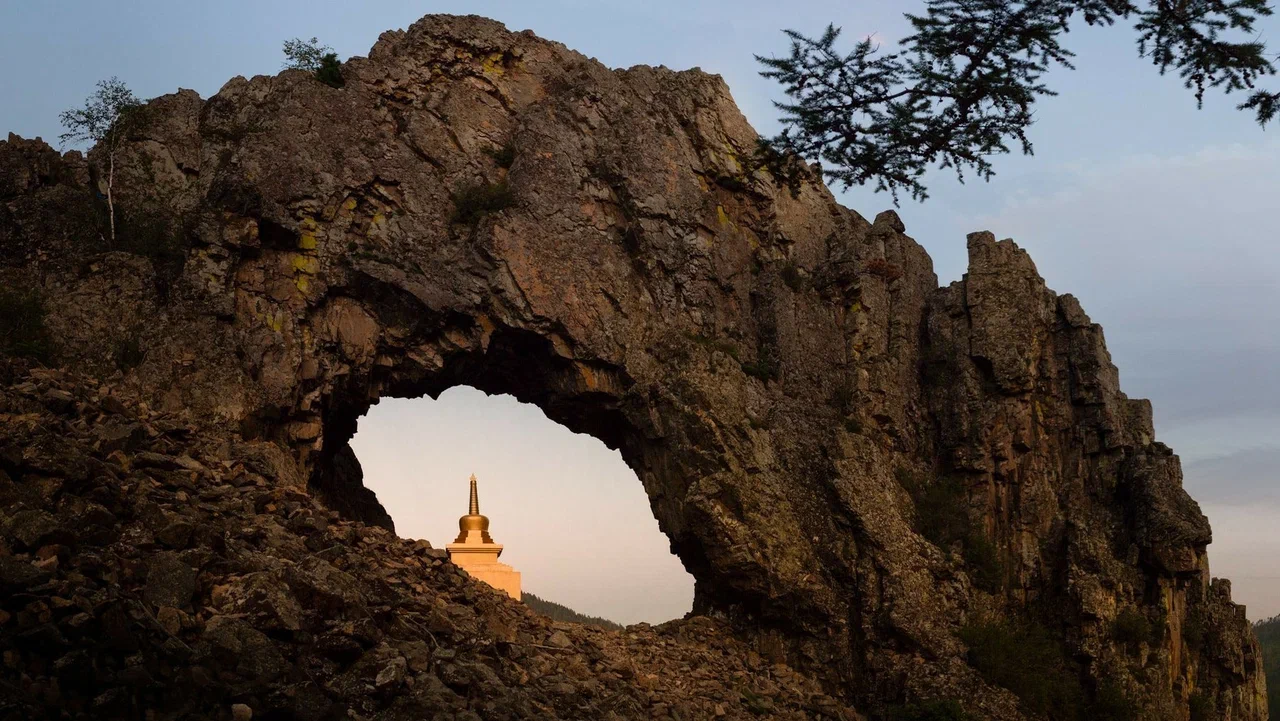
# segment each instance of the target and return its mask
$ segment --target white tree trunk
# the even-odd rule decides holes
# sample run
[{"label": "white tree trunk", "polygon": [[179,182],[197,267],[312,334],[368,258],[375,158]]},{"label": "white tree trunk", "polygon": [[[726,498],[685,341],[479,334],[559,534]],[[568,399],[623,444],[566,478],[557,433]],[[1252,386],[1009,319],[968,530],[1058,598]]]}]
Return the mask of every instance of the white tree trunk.
[{"label": "white tree trunk", "polygon": [[107,197],[109,212],[109,218],[111,241],[112,246],[115,247],[116,237],[113,198],[114,164],[114,148],[109,151],[109,171],[107,193]]}]

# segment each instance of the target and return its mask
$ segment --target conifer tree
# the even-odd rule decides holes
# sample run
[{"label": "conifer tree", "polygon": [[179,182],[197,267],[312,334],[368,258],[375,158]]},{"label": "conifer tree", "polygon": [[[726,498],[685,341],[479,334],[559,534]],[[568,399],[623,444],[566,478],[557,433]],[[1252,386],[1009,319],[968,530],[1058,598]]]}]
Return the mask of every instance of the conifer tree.
[{"label": "conifer tree", "polygon": [[755,57],[764,66],[761,75],[781,82],[788,100],[774,104],[782,111],[783,131],[762,141],[757,161],[795,189],[808,168],[797,159],[820,163],[826,179],[846,187],[873,183],[876,190],[891,192],[896,205],[901,190],[920,201],[928,197],[921,178],[930,166],[954,169],[961,183],[967,170],[986,180],[994,174],[990,157],[1008,152],[1015,142],[1025,155],[1033,152],[1027,131],[1033,120],[1033,105],[1039,96],[1057,94],[1042,82],[1043,75],[1056,65],[1071,69],[1073,53],[1061,43],[1075,17],[1090,25],[1113,25],[1118,21],[1132,21],[1139,55],[1150,59],[1161,74],[1176,70],[1200,105],[1208,88],[1251,93],[1238,108],[1253,111],[1260,126],[1274,120],[1280,107],[1280,93],[1255,88],[1258,79],[1276,73],[1263,42],[1250,35],[1258,18],[1273,14],[1266,0],[1151,0],[1144,6],[1129,0],[927,0],[923,15],[905,14],[913,30],[895,52],[883,52],[871,38],[860,40],[847,54],[835,49],[841,30],[832,24],[817,38],[786,29],[791,45],[788,57]]}]

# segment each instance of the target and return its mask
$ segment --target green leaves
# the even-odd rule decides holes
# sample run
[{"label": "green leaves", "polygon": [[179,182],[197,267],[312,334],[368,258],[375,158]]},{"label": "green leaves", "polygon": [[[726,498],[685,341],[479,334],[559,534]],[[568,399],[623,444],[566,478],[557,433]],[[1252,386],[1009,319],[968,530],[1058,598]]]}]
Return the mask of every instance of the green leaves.
[{"label": "green leaves", "polygon": [[[920,201],[929,197],[921,178],[930,167],[953,168],[962,183],[968,171],[986,180],[994,175],[990,157],[1007,153],[1015,143],[1025,155],[1033,151],[1027,132],[1034,119],[1033,106],[1039,96],[1056,94],[1040,80],[1053,66],[1072,68],[1072,53],[1059,42],[1077,13],[1090,25],[1112,25],[1119,19],[1135,18],[1139,53],[1152,59],[1162,73],[1175,68],[1200,102],[1206,87],[1220,87],[1226,92],[1253,88],[1258,78],[1276,72],[1259,41],[1233,42],[1221,38],[1223,32],[1251,33],[1258,17],[1272,14],[1265,0],[1152,1],[1147,10],[1125,0],[927,0],[923,15],[905,15],[915,32],[900,42],[898,51],[885,53],[869,38],[858,41],[847,54],[835,49],[841,30],[830,24],[818,38],[785,29],[791,44],[789,56],[759,57],[761,75],[781,82],[787,100],[774,103],[782,113],[783,132],[763,142],[756,161],[795,192],[802,163],[786,164],[779,158],[798,158],[823,164],[822,176],[845,187],[873,183],[877,191],[890,191],[897,205],[901,191]],[[1238,108],[1254,110],[1260,125],[1272,121],[1280,110],[1280,94],[1257,90]]]},{"label": "green leaves", "polygon": [[334,53],[332,48],[326,45],[321,45],[315,36],[309,40],[298,38],[287,40],[283,43],[283,51],[286,57],[286,62],[282,64],[283,69],[297,69],[315,73],[320,70],[324,56]]},{"label": "green leaves", "polygon": [[96,144],[106,140],[112,148],[132,130],[141,119],[142,103],[124,83],[114,76],[108,80],[99,81],[95,92],[87,98],[83,108],[66,110],[58,116],[66,131],[58,137],[63,144],[84,142]]},{"label": "green leaves", "polygon": [[1068,659],[1061,646],[1043,626],[1024,619],[987,618],[969,623],[960,630],[960,639],[969,647],[968,661],[988,682],[1007,688],[1019,697],[1025,709],[1037,714],[1044,714],[1055,721],[1083,719],[1084,695]]},{"label": "green leaves", "polygon": [[330,52],[325,54],[321,59],[319,68],[315,72],[316,79],[325,84],[331,87],[338,88],[345,86],[345,79],[341,72],[341,63],[335,53]]},{"label": "green leaves", "polygon": [[294,38],[284,42],[283,51],[287,59],[283,65],[283,69],[296,69],[311,72],[320,82],[335,88],[341,88],[346,84],[341,72],[341,63],[333,49],[326,45],[321,45],[318,38],[314,37],[309,40]]},{"label": "green leaves", "polygon": [[1188,89],[1194,88],[1198,106],[1202,104],[1206,87],[1221,87],[1226,92],[1251,89],[1260,76],[1274,74],[1275,69],[1265,55],[1265,45],[1255,39],[1245,42],[1232,42],[1221,39],[1220,33],[1231,30],[1252,34],[1257,16],[1269,16],[1273,12],[1265,0],[1203,0],[1196,2],[1155,2],[1152,9],[1139,13],[1135,28],[1139,33],[1138,47],[1140,55],[1150,57],[1162,75],[1172,67],[1178,71]]}]

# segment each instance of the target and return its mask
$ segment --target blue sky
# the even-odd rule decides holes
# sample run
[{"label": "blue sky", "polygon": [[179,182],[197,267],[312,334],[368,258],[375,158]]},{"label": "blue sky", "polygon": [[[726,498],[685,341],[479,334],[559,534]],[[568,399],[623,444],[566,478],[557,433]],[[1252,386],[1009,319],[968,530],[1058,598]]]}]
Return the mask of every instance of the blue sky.
[{"label": "blue sky", "polygon": [[[1264,132],[1228,98],[1211,92],[1199,112],[1190,93],[1137,57],[1129,28],[1079,28],[1066,37],[1078,70],[1052,72],[1047,81],[1061,95],[1041,101],[1031,134],[1037,155],[999,157],[995,180],[958,185],[946,172],[930,177],[931,200],[899,209],[909,233],[929,249],[942,283],[958,279],[964,268],[964,234],[985,228],[1027,247],[1052,288],[1077,295],[1094,320],[1103,324],[1126,392],[1154,402],[1158,435],[1183,456],[1189,488],[1216,526],[1211,558],[1215,573],[1232,577],[1237,595],[1255,619],[1280,612],[1280,535],[1269,531],[1280,518],[1280,494],[1275,483],[1280,454],[1280,239],[1272,209],[1280,182],[1280,124]],[[873,33],[888,46],[906,31],[901,11],[921,7],[917,2],[603,2],[599,0],[499,2],[316,1],[188,3],[1,0],[0,10],[0,131],[56,139],[58,111],[79,104],[99,79],[116,74],[147,98],[186,86],[208,97],[232,76],[275,73],[281,65],[280,43],[287,38],[318,36],[344,56],[365,54],[382,30],[404,27],[426,13],[475,13],[551,38],[615,68],[643,64],[701,68],[724,76],[747,118],[764,134],[775,130],[774,84],[758,76],[752,54],[785,53],[784,26],[815,34],[829,21],[843,26],[850,40]],[[355,443],[376,490],[388,497],[407,482],[421,508],[389,508],[399,524],[442,544],[464,491],[464,465],[483,466],[477,452],[445,462],[396,445],[388,428],[408,423],[442,432],[459,413],[482,408],[494,446],[519,443],[521,409],[511,401],[460,390],[435,401],[384,403],[366,421]],[[560,487],[584,489],[604,515],[644,502],[642,491],[625,466],[563,460],[592,453],[574,445],[591,439],[546,436],[561,461],[545,470]],[[528,586],[549,598],[624,620],[660,620],[685,601],[689,582],[676,564],[647,582],[672,591],[646,609],[623,605],[621,598],[587,597],[573,580]],[[892,204],[889,197],[854,188],[841,201],[869,217]],[[663,544],[651,517],[634,519],[635,548],[661,555]],[[494,503],[501,504],[503,477],[521,473],[511,465],[492,467]],[[526,548],[548,557],[535,528],[518,536]],[[1259,28],[1280,50],[1280,20],[1272,18]],[[447,476],[448,483],[407,480],[415,468],[421,477]],[[507,543],[513,563],[526,553]]]}]

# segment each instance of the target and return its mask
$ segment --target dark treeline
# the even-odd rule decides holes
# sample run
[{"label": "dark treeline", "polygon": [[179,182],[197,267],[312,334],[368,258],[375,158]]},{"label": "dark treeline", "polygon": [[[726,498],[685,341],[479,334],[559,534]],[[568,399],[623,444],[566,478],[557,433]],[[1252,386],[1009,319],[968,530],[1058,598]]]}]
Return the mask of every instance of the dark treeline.
[{"label": "dark treeline", "polygon": [[582,614],[560,604],[548,601],[528,592],[522,592],[522,601],[536,611],[556,621],[571,622],[597,626],[611,630],[622,630],[623,626],[606,619]]},{"label": "dark treeline", "polygon": [[1267,681],[1269,710],[1272,718],[1280,718],[1280,615],[1255,624],[1255,631],[1262,648],[1263,664]]}]

